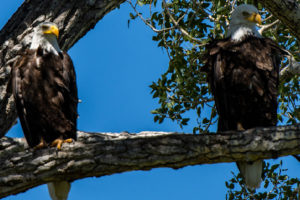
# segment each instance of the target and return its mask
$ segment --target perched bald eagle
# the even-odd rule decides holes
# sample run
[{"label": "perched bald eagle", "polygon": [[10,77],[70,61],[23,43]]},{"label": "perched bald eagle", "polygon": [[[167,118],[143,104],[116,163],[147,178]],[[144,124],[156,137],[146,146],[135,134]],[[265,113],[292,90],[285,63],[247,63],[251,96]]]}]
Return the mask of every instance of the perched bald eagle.
[{"label": "perched bald eagle", "polygon": [[[219,117],[218,124],[218,131],[223,131],[236,130],[240,131],[256,127],[262,127],[275,126],[277,122],[277,92],[279,80],[279,67],[281,50],[271,39],[263,38],[256,29],[256,23],[261,24],[261,17],[255,7],[251,5],[239,5],[233,12],[226,38],[212,41],[207,47],[207,59],[206,64],[203,69],[207,72],[207,77],[215,102]],[[238,162],[237,164],[240,171],[244,178],[247,187],[252,189],[260,187],[262,172],[262,160],[258,160],[253,162]]]},{"label": "perched bald eagle", "polygon": [[59,47],[57,40],[59,33],[58,27],[54,23],[46,22],[39,25],[35,29],[30,48],[16,61],[13,67],[12,80],[12,89],[15,100],[17,111],[27,143],[30,147],[41,148],[48,146],[56,146],[59,150],[63,142],[70,142],[76,139],[77,106],[78,102],[76,80],[75,73],[72,61],[67,53],[62,51]]}]

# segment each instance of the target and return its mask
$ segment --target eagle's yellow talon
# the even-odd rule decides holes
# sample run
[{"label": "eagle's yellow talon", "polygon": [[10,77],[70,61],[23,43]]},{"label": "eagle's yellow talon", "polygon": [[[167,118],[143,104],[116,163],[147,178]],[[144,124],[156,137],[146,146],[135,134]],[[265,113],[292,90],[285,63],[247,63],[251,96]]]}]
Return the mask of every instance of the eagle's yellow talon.
[{"label": "eagle's yellow talon", "polygon": [[51,143],[51,145],[49,146],[54,147],[56,146],[57,149],[60,150],[62,146],[63,143],[72,143],[74,140],[71,138],[66,139],[64,140],[60,138],[55,140]]},{"label": "eagle's yellow talon", "polygon": [[47,145],[43,138],[41,138],[40,143],[34,147],[34,151],[35,150],[41,149],[47,147]]},{"label": "eagle's yellow talon", "polygon": [[69,139],[66,139],[62,142],[65,143],[72,143],[74,140],[71,138],[67,138]]},{"label": "eagle's yellow talon", "polygon": [[54,147],[56,146],[57,149],[60,150],[63,142],[63,139],[59,139],[61,138],[54,140],[51,144],[51,145],[49,146]]}]

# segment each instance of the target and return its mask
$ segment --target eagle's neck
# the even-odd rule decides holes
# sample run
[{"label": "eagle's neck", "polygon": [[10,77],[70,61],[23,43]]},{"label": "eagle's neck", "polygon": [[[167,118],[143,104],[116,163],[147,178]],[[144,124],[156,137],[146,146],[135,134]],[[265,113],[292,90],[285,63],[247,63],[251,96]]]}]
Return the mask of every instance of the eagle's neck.
[{"label": "eagle's neck", "polygon": [[247,36],[251,36],[250,35],[261,38],[262,37],[258,31],[257,32],[256,27],[255,25],[251,25],[247,24],[246,25],[236,24],[230,24],[229,27],[226,37],[231,37],[232,40],[236,41],[240,41]]},{"label": "eagle's neck", "polygon": [[51,53],[55,53],[53,54],[58,55],[61,51],[61,49],[60,49],[55,35],[51,35],[50,33],[49,35],[43,34],[45,35],[38,34],[34,34],[30,48],[31,49],[38,49],[39,47],[43,49],[45,51]]}]

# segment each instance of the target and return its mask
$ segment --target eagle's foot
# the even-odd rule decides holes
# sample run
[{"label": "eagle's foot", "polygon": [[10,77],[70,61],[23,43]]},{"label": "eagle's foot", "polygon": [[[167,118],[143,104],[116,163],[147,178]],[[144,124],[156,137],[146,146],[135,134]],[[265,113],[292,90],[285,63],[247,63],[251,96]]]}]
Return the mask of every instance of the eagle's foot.
[{"label": "eagle's foot", "polygon": [[47,147],[47,145],[44,139],[42,138],[41,137],[40,143],[34,147],[34,151],[35,150],[41,149]]},{"label": "eagle's foot", "polygon": [[73,143],[75,141],[71,138],[67,138],[69,139],[66,139],[62,142],[65,143]]},{"label": "eagle's foot", "polygon": [[240,131],[245,131],[244,127],[243,127],[242,123],[238,122],[237,123],[237,130]]},{"label": "eagle's foot", "polygon": [[63,143],[72,143],[74,140],[71,138],[65,139],[65,140],[61,138],[59,138],[55,140],[51,143],[51,147],[55,147],[55,145],[57,149],[60,150]]}]

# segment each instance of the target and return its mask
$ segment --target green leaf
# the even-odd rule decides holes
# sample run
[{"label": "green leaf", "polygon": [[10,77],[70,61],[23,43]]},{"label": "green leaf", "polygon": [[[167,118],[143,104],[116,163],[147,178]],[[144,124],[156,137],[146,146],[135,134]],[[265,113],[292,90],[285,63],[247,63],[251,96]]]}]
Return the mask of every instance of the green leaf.
[{"label": "green leaf", "polygon": [[157,110],[153,110],[152,109],[151,114],[159,114],[159,111]]},{"label": "green leaf", "polygon": [[134,19],[138,16],[133,14],[133,13],[131,13],[129,14],[131,19]]},{"label": "green leaf", "polygon": [[187,118],[183,118],[181,122],[183,126],[184,125],[187,125],[187,122],[191,119]]},{"label": "green leaf", "polygon": [[140,6],[143,6],[144,4],[142,1],[138,0],[137,0],[137,4]]},{"label": "green leaf", "polygon": [[267,198],[269,199],[273,199],[278,196],[276,195],[278,194],[273,193],[269,193],[271,194],[268,194]]},{"label": "green leaf", "polygon": [[159,120],[159,116],[156,115],[154,118],[154,122],[157,122]]}]

